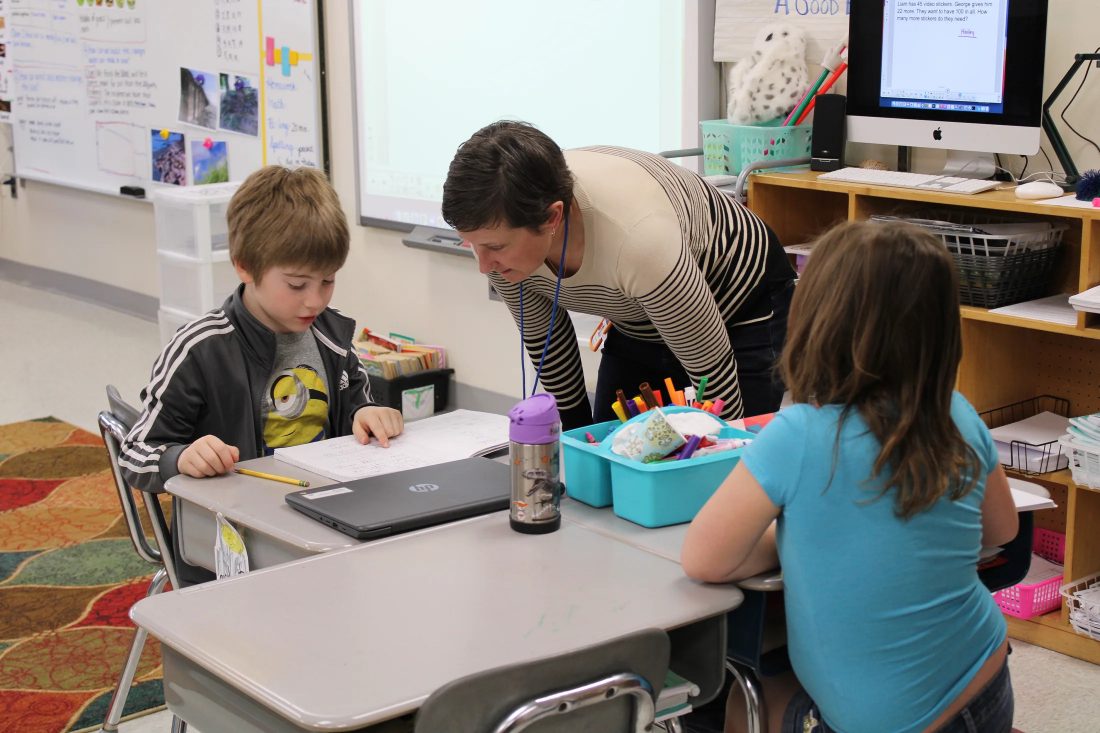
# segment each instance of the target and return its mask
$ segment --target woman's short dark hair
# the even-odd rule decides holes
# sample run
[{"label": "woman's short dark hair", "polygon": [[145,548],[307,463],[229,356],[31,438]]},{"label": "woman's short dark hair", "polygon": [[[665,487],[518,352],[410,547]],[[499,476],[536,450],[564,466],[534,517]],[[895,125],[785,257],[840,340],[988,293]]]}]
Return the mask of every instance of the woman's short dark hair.
[{"label": "woman's short dark hair", "polygon": [[499,121],[482,128],[460,145],[449,167],[443,190],[442,213],[444,220],[457,231],[468,231],[505,224],[513,228],[537,228],[549,219],[548,207],[556,201],[562,201],[568,211],[572,198],[574,180],[559,146],[549,137],[530,124],[516,121]]}]

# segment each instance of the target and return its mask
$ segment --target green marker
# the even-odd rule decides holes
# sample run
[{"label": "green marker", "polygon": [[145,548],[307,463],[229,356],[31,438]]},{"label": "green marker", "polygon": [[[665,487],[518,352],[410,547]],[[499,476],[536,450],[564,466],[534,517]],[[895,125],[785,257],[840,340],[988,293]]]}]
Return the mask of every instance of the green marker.
[{"label": "green marker", "polygon": [[704,402],[705,391],[708,381],[708,376],[704,376],[700,379],[698,387],[695,400],[700,403]]}]

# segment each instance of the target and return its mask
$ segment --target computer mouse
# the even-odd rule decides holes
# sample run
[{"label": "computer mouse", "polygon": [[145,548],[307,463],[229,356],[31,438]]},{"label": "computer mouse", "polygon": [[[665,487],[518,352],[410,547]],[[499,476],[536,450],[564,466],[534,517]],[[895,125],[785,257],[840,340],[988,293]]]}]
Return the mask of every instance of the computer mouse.
[{"label": "computer mouse", "polygon": [[1015,190],[1015,197],[1022,199],[1045,199],[1059,197],[1065,195],[1065,191],[1058,185],[1047,181],[1035,181],[1018,185]]}]

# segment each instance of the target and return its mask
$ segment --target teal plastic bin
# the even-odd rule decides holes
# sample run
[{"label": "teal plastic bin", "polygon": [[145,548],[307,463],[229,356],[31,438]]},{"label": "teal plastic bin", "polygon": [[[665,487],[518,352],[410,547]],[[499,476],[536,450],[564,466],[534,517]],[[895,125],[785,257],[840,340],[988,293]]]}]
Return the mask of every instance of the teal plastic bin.
[{"label": "teal plastic bin", "polygon": [[806,123],[798,126],[782,127],[782,119],[778,119],[759,125],[736,125],[724,120],[701,121],[704,165],[704,175],[737,175],[749,164],[760,160],[810,157],[812,124]]},{"label": "teal plastic bin", "polygon": [[[613,453],[610,448],[613,434],[624,425],[647,419],[644,413],[623,424],[614,420],[562,433],[563,457],[569,496],[595,507],[612,506],[616,515],[646,527],[659,527],[691,521],[740,459],[741,449],[679,461],[671,461],[645,464]],[[717,437],[724,438],[753,438],[755,434],[723,426]],[[671,406],[661,409],[667,413],[698,411],[688,407]],[[587,444],[584,433],[590,431],[600,444]],[[724,421],[705,413],[724,426]]]},{"label": "teal plastic bin", "polygon": [[607,507],[612,505],[611,470],[606,451],[602,449],[600,443],[589,444],[584,433],[591,433],[597,441],[602,441],[623,423],[616,420],[562,432],[561,439],[563,467],[568,496],[594,507]]}]

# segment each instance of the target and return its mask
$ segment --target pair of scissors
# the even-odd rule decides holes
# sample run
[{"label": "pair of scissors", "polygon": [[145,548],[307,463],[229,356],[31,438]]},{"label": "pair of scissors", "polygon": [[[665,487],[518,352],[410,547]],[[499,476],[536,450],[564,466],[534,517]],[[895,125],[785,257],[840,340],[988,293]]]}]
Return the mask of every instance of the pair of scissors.
[{"label": "pair of scissors", "polygon": [[589,345],[592,352],[597,352],[601,349],[606,336],[609,332],[612,326],[612,322],[608,318],[603,318],[599,322],[589,338]]}]

